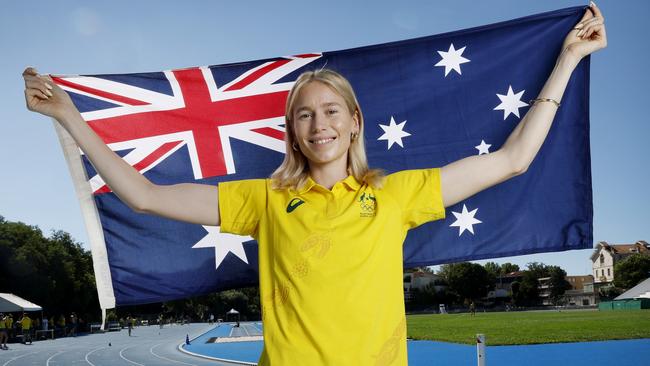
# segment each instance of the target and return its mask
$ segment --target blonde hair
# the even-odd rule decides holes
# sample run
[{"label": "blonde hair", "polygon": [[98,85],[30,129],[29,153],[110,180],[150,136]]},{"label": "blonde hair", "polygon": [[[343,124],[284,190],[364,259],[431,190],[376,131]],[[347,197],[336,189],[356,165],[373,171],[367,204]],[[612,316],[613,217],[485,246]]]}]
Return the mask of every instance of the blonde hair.
[{"label": "blonde hair", "polygon": [[376,169],[369,169],[367,161],[364,139],[364,119],[358,102],[351,85],[343,76],[336,72],[328,69],[319,69],[321,70],[304,72],[298,77],[287,98],[285,113],[285,136],[286,154],[284,160],[271,176],[274,189],[298,189],[305,184],[309,175],[309,169],[308,160],[299,148],[294,150],[295,137],[292,119],[296,100],[301,90],[311,82],[320,82],[329,87],[343,98],[349,111],[353,115],[357,112],[359,123],[359,132],[357,138],[351,140],[348,152],[348,172],[361,183],[365,183],[374,188],[381,188],[384,175],[383,171]]}]

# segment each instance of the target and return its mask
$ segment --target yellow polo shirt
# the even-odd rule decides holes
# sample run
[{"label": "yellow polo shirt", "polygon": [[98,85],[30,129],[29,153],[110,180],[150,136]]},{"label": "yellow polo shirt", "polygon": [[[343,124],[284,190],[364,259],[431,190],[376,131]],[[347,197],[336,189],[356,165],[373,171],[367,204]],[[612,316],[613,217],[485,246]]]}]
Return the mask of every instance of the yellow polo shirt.
[{"label": "yellow polo shirt", "polygon": [[335,184],[330,191],[310,179],[300,190],[273,190],[270,178],[219,183],[219,203],[222,232],[253,236],[259,242],[259,271],[263,321],[264,349],[258,365],[286,366],[307,365],[407,365],[405,313],[403,295],[403,258],[402,245],[408,230],[428,221],[444,218],[445,212],[441,195],[439,169],[401,171],[387,176],[382,189],[374,189],[358,182],[351,176]]},{"label": "yellow polo shirt", "polygon": [[24,316],[21,320],[21,326],[23,330],[27,330],[31,329],[32,320],[28,316]]}]

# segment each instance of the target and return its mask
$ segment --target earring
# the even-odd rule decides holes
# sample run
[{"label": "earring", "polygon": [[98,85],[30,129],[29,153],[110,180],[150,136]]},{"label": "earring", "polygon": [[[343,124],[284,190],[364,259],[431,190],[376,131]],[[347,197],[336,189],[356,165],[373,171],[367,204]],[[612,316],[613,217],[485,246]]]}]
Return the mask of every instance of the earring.
[{"label": "earring", "polygon": [[295,141],[292,143],[292,147],[294,151],[298,151],[298,148]]},{"label": "earring", "polygon": [[357,132],[352,132],[351,135],[351,141],[353,141],[357,140],[357,139],[359,135],[359,133]]}]

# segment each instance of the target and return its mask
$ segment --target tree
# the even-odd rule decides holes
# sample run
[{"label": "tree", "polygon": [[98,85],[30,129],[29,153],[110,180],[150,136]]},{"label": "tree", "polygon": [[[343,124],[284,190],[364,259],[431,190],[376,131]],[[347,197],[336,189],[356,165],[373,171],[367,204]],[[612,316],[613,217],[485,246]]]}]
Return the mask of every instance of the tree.
[{"label": "tree", "polygon": [[549,286],[550,294],[550,299],[554,305],[560,305],[564,298],[564,294],[566,290],[570,290],[571,286],[567,280],[566,282],[566,273],[563,269],[558,266],[548,266],[548,273],[550,278],[548,282]]},{"label": "tree", "polygon": [[3,292],[10,292],[25,298],[42,306],[46,315],[67,315],[74,311],[84,320],[99,317],[99,310],[90,252],[86,250],[67,233],[55,230],[49,238],[44,237],[41,231],[36,227],[17,222],[9,222],[0,216],[0,282],[3,286]]},{"label": "tree", "polygon": [[641,254],[634,254],[615,264],[614,271],[614,285],[619,288],[628,289],[632,288],[642,281],[650,277],[650,256]]},{"label": "tree", "polygon": [[496,288],[495,287],[497,280],[500,276],[500,267],[497,263],[493,262],[488,262],[483,265],[483,266],[486,271],[488,275],[489,285],[490,289]]},{"label": "tree", "polygon": [[519,271],[520,269],[518,265],[507,262],[508,263],[504,263],[501,265],[500,272],[502,275],[506,275],[510,273]]},{"label": "tree", "polygon": [[536,278],[548,277],[549,273],[549,268],[546,264],[537,262],[531,262],[527,264],[527,271],[529,272]]},{"label": "tree", "polygon": [[464,262],[453,264],[446,264],[441,267],[439,274],[445,279],[449,286],[448,290],[459,295],[460,299],[469,300],[479,299],[486,296],[491,284],[489,275],[483,266],[474,263]]},{"label": "tree", "polygon": [[500,267],[497,263],[493,262],[486,262],[483,266],[487,272],[495,277],[498,277],[500,273]]},{"label": "tree", "polygon": [[[513,289],[513,299],[518,306],[528,306],[533,305],[537,303],[539,298],[539,294],[537,276],[535,272],[528,271],[524,271],[523,276],[521,282],[518,283],[517,290]],[[514,288],[514,282],[513,285]]]},{"label": "tree", "polygon": [[429,273],[433,274],[434,273],[431,267],[425,266],[423,267],[416,267],[409,269],[410,271],[415,272],[422,272]]},{"label": "tree", "polygon": [[558,266],[550,266],[543,263],[535,262],[527,263],[527,270],[524,271],[521,282],[517,282],[512,284],[513,299],[517,305],[534,305],[539,303],[539,283],[538,279],[548,277],[549,295],[552,302],[557,305],[560,304],[564,296],[565,291],[571,288],[570,284],[566,280],[566,272]]}]

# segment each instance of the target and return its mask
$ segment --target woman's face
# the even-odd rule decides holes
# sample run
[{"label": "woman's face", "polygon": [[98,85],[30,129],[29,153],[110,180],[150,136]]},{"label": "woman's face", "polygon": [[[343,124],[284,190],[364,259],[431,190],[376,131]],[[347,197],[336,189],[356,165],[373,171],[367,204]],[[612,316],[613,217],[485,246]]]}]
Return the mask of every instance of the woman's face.
[{"label": "woman's face", "polygon": [[340,165],[345,169],[347,168],[347,155],[350,144],[350,134],[359,132],[358,114],[349,110],[343,98],[327,85],[317,81],[313,81],[303,87],[297,97],[292,118],[296,141],[302,152],[307,158],[312,168],[331,164]]}]

